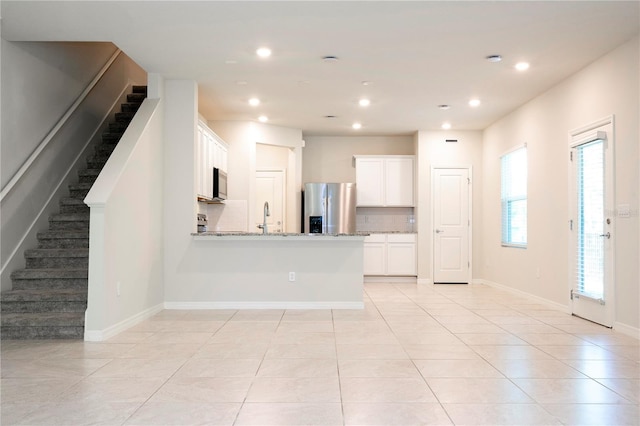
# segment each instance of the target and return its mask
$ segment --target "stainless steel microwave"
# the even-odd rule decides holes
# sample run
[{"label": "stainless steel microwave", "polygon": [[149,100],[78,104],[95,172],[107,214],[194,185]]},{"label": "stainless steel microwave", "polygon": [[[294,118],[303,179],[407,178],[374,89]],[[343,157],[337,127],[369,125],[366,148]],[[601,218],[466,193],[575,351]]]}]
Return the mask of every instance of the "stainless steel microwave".
[{"label": "stainless steel microwave", "polygon": [[227,174],[223,171],[218,168],[213,168],[213,192],[212,196],[213,200],[223,201],[227,199]]}]

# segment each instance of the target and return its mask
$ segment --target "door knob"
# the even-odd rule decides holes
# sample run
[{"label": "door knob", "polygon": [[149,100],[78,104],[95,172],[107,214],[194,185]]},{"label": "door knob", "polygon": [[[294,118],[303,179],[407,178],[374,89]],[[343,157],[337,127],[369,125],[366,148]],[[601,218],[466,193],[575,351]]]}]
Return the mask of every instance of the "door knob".
[{"label": "door knob", "polygon": [[444,231],[445,230],[436,229],[435,232],[439,234],[439,233],[443,233]]},{"label": "door knob", "polygon": [[608,239],[612,238],[611,237],[611,236],[610,232],[605,233],[607,234],[601,234],[598,236],[603,237],[604,237]]}]

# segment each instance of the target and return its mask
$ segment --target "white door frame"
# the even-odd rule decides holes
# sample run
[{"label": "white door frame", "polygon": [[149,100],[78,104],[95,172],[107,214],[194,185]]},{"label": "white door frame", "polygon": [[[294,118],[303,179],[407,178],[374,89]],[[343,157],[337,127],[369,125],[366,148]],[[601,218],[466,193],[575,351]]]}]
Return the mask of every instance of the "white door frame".
[{"label": "white door frame", "polygon": [[[605,251],[605,260],[604,283],[606,310],[602,325],[612,328],[615,322],[615,240],[616,236],[615,191],[615,118],[613,114],[600,120],[569,132],[569,149],[570,153],[575,147],[596,139],[591,135],[605,126],[610,126],[610,131],[606,132],[604,160],[605,174],[604,179],[605,201],[605,214],[611,222],[606,229],[612,236],[604,243],[610,245]],[[569,230],[569,276],[568,283],[570,291],[569,307],[572,314],[574,313],[573,302],[573,293],[575,278],[575,254],[577,250],[573,231]],[[577,191],[574,172],[575,166],[569,157],[568,159],[569,169],[568,177],[569,181],[569,197],[575,197]],[[575,201],[569,198],[569,227],[573,226],[576,216]]]},{"label": "white door frame", "polygon": [[468,284],[472,284],[473,274],[473,259],[472,255],[473,241],[473,214],[473,175],[472,171],[473,167],[471,165],[463,166],[453,166],[449,165],[445,166],[435,165],[431,165],[431,172],[430,197],[430,227],[431,249],[431,282],[434,283],[435,275],[435,266],[436,262],[435,257],[435,240],[434,236],[435,232],[434,213],[434,197],[435,171],[439,169],[467,169],[469,178],[468,205],[469,228],[468,243],[468,257],[469,261],[468,276]]}]

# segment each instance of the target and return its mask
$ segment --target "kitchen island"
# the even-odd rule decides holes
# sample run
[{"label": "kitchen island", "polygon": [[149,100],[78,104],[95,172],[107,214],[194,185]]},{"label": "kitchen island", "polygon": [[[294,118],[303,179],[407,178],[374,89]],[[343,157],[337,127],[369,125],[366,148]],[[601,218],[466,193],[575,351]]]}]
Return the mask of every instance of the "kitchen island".
[{"label": "kitchen island", "polygon": [[364,234],[268,234],[229,232],[205,232],[192,235],[191,247],[195,256],[185,256],[180,266],[180,272],[190,276],[188,289],[170,298],[164,307],[173,309],[363,309],[363,252]]}]

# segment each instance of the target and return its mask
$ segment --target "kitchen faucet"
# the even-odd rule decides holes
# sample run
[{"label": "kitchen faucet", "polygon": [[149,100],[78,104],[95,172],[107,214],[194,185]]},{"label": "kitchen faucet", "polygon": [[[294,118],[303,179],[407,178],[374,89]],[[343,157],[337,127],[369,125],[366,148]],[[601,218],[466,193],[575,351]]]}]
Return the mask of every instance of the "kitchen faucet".
[{"label": "kitchen faucet", "polygon": [[267,234],[268,233],[267,224],[267,217],[270,216],[269,205],[267,201],[266,202],[265,200],[263,212],[264,210],[263,222],[262,224],[258,224],[257,226],[258,228],[263,230],[263,234]]}]

